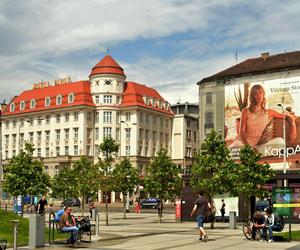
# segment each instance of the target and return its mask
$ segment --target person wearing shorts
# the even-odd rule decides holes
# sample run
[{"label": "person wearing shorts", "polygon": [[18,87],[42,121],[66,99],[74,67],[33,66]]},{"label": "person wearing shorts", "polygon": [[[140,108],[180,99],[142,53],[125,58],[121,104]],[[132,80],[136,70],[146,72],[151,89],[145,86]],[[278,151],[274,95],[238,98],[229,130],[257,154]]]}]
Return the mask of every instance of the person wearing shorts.
[{"label": "person wearing shorts", "polygon": [[199,236],[200,234],[199,240],[206,242],[208,238],[208,236],[205,231],[204,229],[204,225],[205,217],[207,212],[211,207],[207,200],[204,196],[204,192],[202,191],[199,192],[199,197],[195,200],[195,204],[192,211],[190,215],[191,215],[191,218],[196,211],[196,218],[199,230]]}]

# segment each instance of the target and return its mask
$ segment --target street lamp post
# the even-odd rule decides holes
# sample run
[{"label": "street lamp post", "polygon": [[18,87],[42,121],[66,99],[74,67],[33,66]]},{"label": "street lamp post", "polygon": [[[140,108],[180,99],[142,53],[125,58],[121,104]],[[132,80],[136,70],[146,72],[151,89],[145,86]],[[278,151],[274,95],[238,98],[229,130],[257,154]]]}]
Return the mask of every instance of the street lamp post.
[{"label": "street lamp post", "polygon": [[[129,195],[127,192],[126,199],[126,205],[125,206],[126,212],[129,212]],[[127,127],[127,131],[129,131],[129,126],[127,122],[125,121],[121,121],[121,123],[124,123]],[[128,145],[128,141],[126,137],[126,147]],[[130,157],[130,153],[129,151],[129,155]],[[121,141],[121,138],[120,139]]]},{"label": "street lamp post", "polygon": [[285,118],[286,118],[284,105],[280,103],[276,105],[280,107],[281,107],[283,115],[283,132],[284,148],[284,154],[283,159],[284,163],[283,167],[284,179],[284,187],[287,187],[286,170],[287,166],[286,151],[286,125]]}]

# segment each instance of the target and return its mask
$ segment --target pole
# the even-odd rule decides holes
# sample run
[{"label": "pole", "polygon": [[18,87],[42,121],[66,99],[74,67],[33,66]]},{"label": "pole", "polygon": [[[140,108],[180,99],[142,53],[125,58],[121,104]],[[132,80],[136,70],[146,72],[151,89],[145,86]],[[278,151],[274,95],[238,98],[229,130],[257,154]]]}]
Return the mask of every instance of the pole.
[{"label": "pole", "polygon": [[13,224],[14,229],[13,234],[13,250],[17,250],[17,242],[18,228],[18,224],[19,220],[13,220],[11,221]]},{"label": "pole", "polygon": [[285,111],[282,105],[283,113],[283,131],[284,147],[284,164],[283,168],[284,178],[284,187],[287,187],[286,171],[286,162],[287,164],[286,159],[286,124],[285,120],[286,116],[285,115]]},{"label": "pole", "polygon": [[281,107],[283,115],[283,137],[284,143],[283,154],[284,152],[283,159],[283,172],[284,176],[283,183],[284,181],[283,186],[286,187],[287,187],[286,171],[287,167],[286,150],[286,126],[285,117],[286,119],[285,109],[283,104],[279,103],[279,104],[276,105],[280,107]]}]

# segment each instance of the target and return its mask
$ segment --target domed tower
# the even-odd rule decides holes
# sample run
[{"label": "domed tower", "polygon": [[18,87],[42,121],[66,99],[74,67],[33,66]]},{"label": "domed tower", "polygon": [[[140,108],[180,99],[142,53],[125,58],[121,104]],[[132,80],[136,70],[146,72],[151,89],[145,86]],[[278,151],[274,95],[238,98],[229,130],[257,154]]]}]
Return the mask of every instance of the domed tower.
[{"label": "domed tower", "polygon": [[[113,102],[115,104],[119,104],[116,100],[118,96],[120,97],[123,92],[123,87],[126,77],[124,73],[123,69],[110,55],[106,55],[100,62],[93,67],[89,77],[91,84],[91,91],[92,95],[101,95],[105,94],[110,93],[114,95]],[[100,103],[104,105],[103,99],[102,101],[100,97],[99,103],[96,103],[96,105]]]},{"label": "domed tower", "polygon": [[120,105],[122,101],[122,97],[124,90],[126,76],[125,75],[123,69],[110,55],[106,55],[102,60],[93,67],[89,77],[91,85],[91,92],[96,108],[94,130],[94,136],[95,149],[102,143],[104,138],[109,136],[118,141],[120,140]]}]

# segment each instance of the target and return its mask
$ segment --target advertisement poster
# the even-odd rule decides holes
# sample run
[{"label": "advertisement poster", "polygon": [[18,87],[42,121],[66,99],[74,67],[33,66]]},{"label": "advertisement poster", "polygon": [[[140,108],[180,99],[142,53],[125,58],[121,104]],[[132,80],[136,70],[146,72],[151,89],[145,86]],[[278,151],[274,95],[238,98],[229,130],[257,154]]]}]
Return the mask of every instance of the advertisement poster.
[{"label": "advertisement poster", "polygon": [[287,78],[270,80],[255,82],[242,82],[239,84],[225,86],[225,141],[228,148],[230,149],[232,157],[238,157],[240,149],[246,144],[253,146],[258,152],[262,154],[263,160],[268,162],[275,169],[282,169],[284,154],[286,151],[287,161],[287,167],[291,169],[300,168],[300,77]]},{"label": "advertisement poster", "polygon": [[272,193],[273,207],[276,213],[277,214],[281,216],[291,216],[293,222],[299,222],[300,220],[300,188],[273,188]]}]

